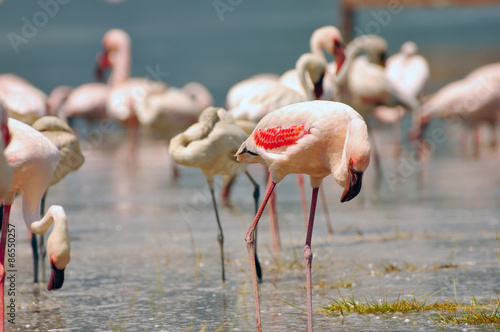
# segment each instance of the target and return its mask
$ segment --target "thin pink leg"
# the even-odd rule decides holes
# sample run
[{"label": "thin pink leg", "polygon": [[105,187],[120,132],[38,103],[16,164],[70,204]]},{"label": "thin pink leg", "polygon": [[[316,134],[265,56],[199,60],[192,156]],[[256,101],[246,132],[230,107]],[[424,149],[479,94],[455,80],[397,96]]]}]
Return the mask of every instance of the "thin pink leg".
[{"label": "thin pink leg", "polygon": [[138,139],[139,123],[137,118],[134,113],[129,120],[127,122],[127,132],[129,144],[129,149],[127,158],[132,165],[135,165],[136,160],[136,154],[138,142]]},{"label": "thin pink leg", "polygon": [[4,330],[4,313],[5,309],[4,296],[4,284],[6,275],[6,271],[4,265],[5,257],[5,253],[7,238],[7,234],[9,223],[11,205],[6,205],[2,206],[3,210],[1,232],[0,247],[0,298],[1,296],[0,303],[1,309],[0,318],[1,322],[0,323],[0,331],[3,332]]},{"label": "thin pink leg", "polygon": [[270,183],[267,189],[265,197],[251,225],[245,235],[245,241],[251,264],[252,277],[253,281],[255,303],[256,315],[257,331],[262,331],[260,313],[260,309],[258,287],[258,283],[256,270],[255,253],[255,230],[265,207],[269,200],[271,196],[276,185],[274,182],[270,182]]},{"label": "thin pink leg", "polygon": [[333,228],[328,209],[328,206],[325,194],[323,188],[324,187],[320,187],[320,194],[326,221],[327,228],[330,235],[334,234]]},{"label": "thin pink leg", "polygon": [[480,136],[479,127],[475,126],[473,130],[473,155],[474,157],[478,157],[479,156],[480,142]]},{"label": "thin pink leg", "polygon": [[[279,252],[281,249],[281,245],[280,236],[276,206],[276,194],[272,193],[270,200],[270,206],[268,212],[270,220],[270,229],[272,237],[272,244],[274,252]],[[269,174],[268,179],[268,188],[272,182]]]},{"label": "thin pink leg", "polygon": [[302,209],[304,220],[304,227],[307,227],[308,222],[307,207],[307,202],[305,192],[303,176],[302,174],[297,174],[297,180],[300,194],[301,198]]},{"label": "thin pink leg", "polygon": [[314,221],[317,200],[319,188],[314,188],[312,194],[311,206],[310,213],[309,222],[308,226],[307,231],[306,241],[304,249],[304,255],[306,266],[307,291],[308,313],[308,331],[313,332],[312,310],[312,292],[311,269],[313,255],[311,249],[311,243]]}]

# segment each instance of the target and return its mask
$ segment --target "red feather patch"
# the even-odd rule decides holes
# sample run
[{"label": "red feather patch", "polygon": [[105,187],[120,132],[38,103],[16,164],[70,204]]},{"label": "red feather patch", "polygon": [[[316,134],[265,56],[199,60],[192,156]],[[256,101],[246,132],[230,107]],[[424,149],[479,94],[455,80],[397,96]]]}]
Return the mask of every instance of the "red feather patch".
[{"label": "red feather patch", "polygon": [[259,129],[253,134],[253,138],[257,146],[261,147],[267,150],[295,144],[297,140],[298,140],[308,133],[309,135],[311,130],[305,131],[305,123],[301,123],[303,124],[294,125],[284,128],[280,126],[278,127],[263,129]]}]

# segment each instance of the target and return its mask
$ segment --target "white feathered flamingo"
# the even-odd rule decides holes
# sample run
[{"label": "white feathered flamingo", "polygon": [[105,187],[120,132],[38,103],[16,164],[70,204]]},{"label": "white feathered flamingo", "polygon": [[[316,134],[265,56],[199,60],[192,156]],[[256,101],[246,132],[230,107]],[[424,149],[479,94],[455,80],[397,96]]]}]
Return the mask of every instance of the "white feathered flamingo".
[{"label": "white feathered flamingo", "polygon": [[251,135],[241,146],[236,155],[239,161],[249,163],[260,163],[266,166],[271,174],[271,182],[267,189],[265,197],[252,224],[245,235],[245,239],[251,263],[256,309],[257,330],[262,331],[261,322],[258,288],[254,258],[255,248],[254,233],[262,213],[276,185],[288,174],[308,174],[311,178],[312,194],[311,209],[304,251],[306,267],[308,310],[308,330],[312,332],[312,303],[311,270],[312,259],[311,242],[317,196],[323,178],[331,174],[344,189],[340,202],[349,201],[360,192],[363,173],[368,166],[370,158],[370,149],[366,124],[363,119],[354,109],[342,103],[323,101],[314,101],[290,105],[274,111],[265,116],[256,127]]},{"label": "white feathered flamingo", "polygon": [[258,185],[246,170],[246,165],[238,163],[234,155],[243,141],[249,136],[240,128],[236,124],[229,113],[221,108],[209,107],[199,116],[199,121],[191,126],[184,132],[176,136],[171,140],[169,148],[170,153],[174,161],[182,165],[199,168],[204,174],[207,180],[210,190],[214,209],[219,230],[218,239],[220,248],[222,271],[222,280],[225,281],[224,255],[223,244],[223,232],[219,217],[214,191],[214,181],[215,175],[221,175],[227,177],[233,177],[236,173],[244,172],[255,187],[254,196],[256,209],[258,204]]}]

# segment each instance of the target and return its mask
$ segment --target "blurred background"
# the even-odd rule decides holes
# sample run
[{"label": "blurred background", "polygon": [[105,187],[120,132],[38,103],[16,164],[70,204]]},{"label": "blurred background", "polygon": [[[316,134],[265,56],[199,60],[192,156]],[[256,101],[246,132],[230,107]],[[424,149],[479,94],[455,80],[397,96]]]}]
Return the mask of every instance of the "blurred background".
[{"label": "blurred background", "polygon": [[[58,11],[53,15],[40,15],[41,3],[52,3],[48,0],[36,1],[19,1],[7,0],[0,3],[0,73],[12,72],[25,78],[47,93],[60,84],[77,86],[94,80],[93,72],[96,54],[101,50],[101,38],[110,28],[122,28],[132,37],[132,76],[145,78],[149,73],[148,68],[158,68],[169,76],[164,79],[169,85],[180,86],[190,81],[198,81],[207,86],[214,96],[216,104],[222,106],[228,89],[237,82],[257,73],[270,72],[280,74],[293,67],[299,55],[309,50],[309,37],[313,30],[324,25],[341,26],[341,2],[332,0],[317,0],[312,3],[298,0],[252,1],[190,1],[170,0],[128,1],[112,3],[101,0],[75,1],[60,1]],[[413,40],[418,44],[420,53],[428,59],[431,70],[431,85],[428,91],[432,92],[448,82],[462,77],[471,70],[485,64],[497,61],[500,57],[500,45],[498,37],[500,30],[500,5],[428,8],[407,8],[402,4],[398,13],[391,15],[388,24],[379,25],[380,35],[388,41],[390,54],[397,52],[404,41]],[[371,32],[369,22],[376,20],[372,11],[379,12],[382,8],[357,11],[353,21],[353,36]],[[26,20],[32,23],[37,19],[40,26],[29,38],[22,37]],[[17,45],[17,53],[11,42],[14,33],[25,39]]]}]

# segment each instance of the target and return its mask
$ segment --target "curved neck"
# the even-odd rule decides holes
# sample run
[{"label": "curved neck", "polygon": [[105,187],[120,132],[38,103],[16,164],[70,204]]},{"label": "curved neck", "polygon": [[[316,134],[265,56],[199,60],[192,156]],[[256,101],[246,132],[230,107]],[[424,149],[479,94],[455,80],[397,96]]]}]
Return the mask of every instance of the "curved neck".
[{"label": "curved neck", "polygon": [[[305,91],[306,97],[309,100],[315,100],[316,98],[314,92],[314,87],[312,86],[308,68],[307,63],[301,62],[302,63],[297,63],[297,68],[296,68],[298,75],[299,81],[304,91]],[[309,76],[309,80],[308,81],[307,76]]]},{"label": "curved neck", "polygon": [[352,62],[363,50],[363,44],[358,42],[357,43],[355,39],[353,42],[349,43],[345,51],[345,60],[340,70],[337,75],[337,84],[342,85],[346,84],[347,80],[348,73],[352,64]]},{"label": "curved neck", "polygon": [[61,206],[53,205],[48,210],[44,217],[38,221],[33,221],[29,227],[32,233],[39,234],[45,234],[53,222],[54,224],[54,228],[52,233],[64,234],[63,235],[68,233],[67,218],[64,210]]},{"label": "curved neck", "polygon": [[113,66],[108,80],[108,84],[112,86],[123,82],[130,78],[131,59],[130,50],[130,45],[123,45],[119,48],[112,54],[113,58]]}]

